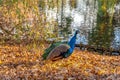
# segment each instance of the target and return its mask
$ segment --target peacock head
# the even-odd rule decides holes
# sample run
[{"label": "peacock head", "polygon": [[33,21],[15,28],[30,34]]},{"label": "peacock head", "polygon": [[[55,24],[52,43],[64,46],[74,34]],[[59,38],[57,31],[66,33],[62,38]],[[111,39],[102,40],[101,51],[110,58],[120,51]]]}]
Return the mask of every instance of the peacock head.
[{"label": "peacock head", "polygon": [[77,34],[81,31],[78,30],[76,30],[75,34]]}]

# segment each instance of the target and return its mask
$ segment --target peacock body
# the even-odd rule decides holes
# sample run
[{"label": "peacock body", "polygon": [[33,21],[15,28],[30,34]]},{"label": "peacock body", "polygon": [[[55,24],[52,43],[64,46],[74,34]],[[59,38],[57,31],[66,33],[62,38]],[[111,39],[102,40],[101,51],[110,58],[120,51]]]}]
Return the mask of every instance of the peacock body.
[{"label": "peacock body", "polygon": [[61,44],[68,44],[64,42],[54,42],[56,43],[52,43],[47,49],[46,48],[43,55],[42,56],[44,60],[46,59],[48,55],[54,48],[59,46]]},{"label": "peacock body", "polygon": [[50,45],[50,47],[45,50],[43,56],[42,54],[43,60],[45,60],[48,59],[46,60],[51,59],[52,60],[56,58],[65,58],[71,55],[72,54],[75,47],[76,37],[78,33],[78,31],[76,31],[74,35],[70,40],[68,43],[62,42],[56,42]]}]

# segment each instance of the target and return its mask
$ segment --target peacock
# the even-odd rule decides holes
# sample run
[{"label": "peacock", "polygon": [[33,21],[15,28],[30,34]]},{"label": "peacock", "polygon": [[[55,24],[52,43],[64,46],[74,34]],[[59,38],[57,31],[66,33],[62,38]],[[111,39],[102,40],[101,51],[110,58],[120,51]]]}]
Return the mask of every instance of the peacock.
[{"label": "peacock", "polygon": [[66,42],[56,42],[51,44],[50,47],[45,50],[43,55],[42,56],[43,60],[55,60],[69,57],[73,52],[75,47],[76,37],[79,31],[80,30],[76,30],[75,33],[68,43]]}]

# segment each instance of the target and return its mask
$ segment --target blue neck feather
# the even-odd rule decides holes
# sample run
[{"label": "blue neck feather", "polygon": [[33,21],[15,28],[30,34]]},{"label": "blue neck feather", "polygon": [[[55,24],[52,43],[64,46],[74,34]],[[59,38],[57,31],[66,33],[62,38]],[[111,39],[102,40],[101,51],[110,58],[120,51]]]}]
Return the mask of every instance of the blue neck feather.
[{"label": "blue neck feather", "polygon": [[71,55],[72,54],[75,47],[76,38],[78,31],[76,31],[74,35],[68,43],[68,44],[70,47],[68,51],[68,53],[64,54],[64,57],[67,57]]},{"label": "blue neck feather", "polygon": [[68,43],[68,44],[70,47],[70,52],[74,52],[73,51],[75,47],[76,37],[77,34],[76,31],[74,35]]}]

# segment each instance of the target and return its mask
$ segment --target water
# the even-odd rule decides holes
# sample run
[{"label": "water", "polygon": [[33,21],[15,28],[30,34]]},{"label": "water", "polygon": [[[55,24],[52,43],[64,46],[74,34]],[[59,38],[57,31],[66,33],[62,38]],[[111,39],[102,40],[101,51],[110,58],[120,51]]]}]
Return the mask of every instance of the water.
[{"label": "water", "polygon": [[[90,31],[93,27],[94,26],[96,25],[95,20],[96,22],[97,7],[96,9],[93,7],[96,7],[96,5],[94,5],[94,0],[89,0],[89,3],[92,5],[86,5],[86,1],[88,0],[77,0],[77,3],[76,8],[72,8],[72,10],[68,2],[70,0],[67,0],[66,4],[63,10],[64,16],[66,17],[71,16],[73,20],[71,24],[72,34],[71,33],[68,39],[69,41],[70,39],[74,33],[74,31],[78,29],[80,30],[80,34],[77,37],[76,45],[77,44],[81,43],[84,44],[88,44],[88,31]],[[115,36],[113,42],[112,40],[111,47],[112,47],[116,49],[120,49],[120,27],[116,27],[114,30],[114,32]],[[57,14],[57,9],[53,8],[55,9],[47,10],[46,11],[47,15],[49,20],[55,18],[53,19],[57,19],[58,17],[58,21],[60,24],[61,18],[61,12],[58,12]],[[68,40],[64,40],[64,37],[62,41],[66,41]]]},{"label": "water", "polygon": [[116,27],[114,30],[114,32],[115,36],[111,46],[112,47],[118,50],[120,50],[120,27]]}]

